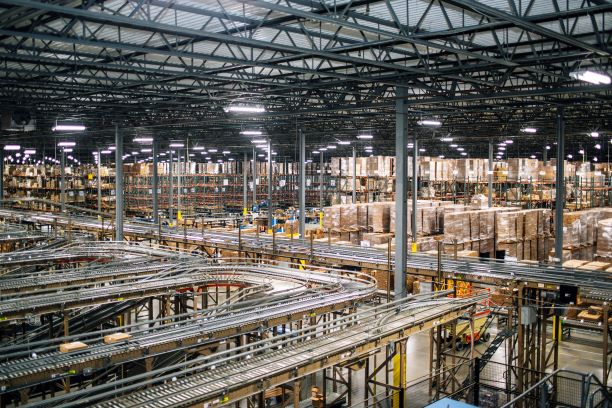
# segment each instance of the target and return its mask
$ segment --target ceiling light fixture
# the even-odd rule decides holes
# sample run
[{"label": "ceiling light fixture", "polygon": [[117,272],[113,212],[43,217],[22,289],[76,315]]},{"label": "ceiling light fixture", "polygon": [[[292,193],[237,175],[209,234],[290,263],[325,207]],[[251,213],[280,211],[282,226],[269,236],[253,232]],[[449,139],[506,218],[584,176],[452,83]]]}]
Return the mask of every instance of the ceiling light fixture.
[{"label": "ceiling light fixture", "polygon": [[358,137],[356,138],[361,139],[373,139],[373,135],[371,134],[360,134],[356,136]]},{"label": "ceiling light fixture", "polygon": [[216,149],[209,149],[208,152],[211,153],[217,153],[218,150]]},{"label": "ceiling light fixture", "polygon": [[60,141],[57,146],[60,147],[73,147],[77,144],[75,142],[69,141]]},{"label": "ceiling light fixture", "polygon": [[192,149],[192,150],[197,151],[201,151],[205,149],[205,147],[203,146],[194,146]]},{"label": "ceiling light fixture", "polygon": [[61,124],[56,124],[52,129],[52,131],[83,131],[87,128],[83,125],[79,125]]},{"label": "ceiling light fixture", "polygon": [[24,151],[24,155],[25,154],[31,155],[36,154],[36,149],[25,149]]},{"label": "ceiling light fixture", "polygon": [[590,132],[590,136],[594,138],[595,138],[599,137],[599,132],[593,131],[594,132]]},{"label": "ceiling light fixture", "polygon": [[266,140],[264,139],[254,139],[250,141],[255,144],[259,144],[266,143]]},{"label": "ceiling light fixture", "polygon": [[440,139],[442,140],[440,141],[447,142],[452,142],[453,140],[453,138],[451,137],[445,137]]},{"label": "ceiling light fixture", "polygon": [[184,147],[184,143],[174,142],[173,142],[169,144],[169,147],[174,148],[180,148]]},{"label": "ceiling light fixture", "polygon": [[507,144],[513,144],[513,140],[505,140],[504,143]]},{"label": "ceiling light fixture", "polygon": [[230,106],[226,108],[225,107],[225,112],[242,113],[261,113],[265,112],[265,108],[261,107],[253,106],[245,106],[238,105],[234,106]]},{"label": "ceiling light fixture", "polygon": [[260,131],[247,130],[245,131],[241,131],[240,133],[244,135],[251,136],[258,136],[262,135],[262,132]]},{"label": "ceiling light fixture", "polygon": [[437,120],[428,119],[424,120],[417,121],[418,125],[425,126],[441,126],[442,123],[439,121]]},{"label": "ceiling light fixture", "polygon": [[521,132],[533,134],[537,132],[537,129],[532,127],[526,127],[521,129]]},{"label": "ceiling light fixture", "polygon": [[569,73],[570,77],[574,78],[574,79],[594,84],[598,85],[603,84],[607,85],[611,83],[611,78],[607,75],[588,70],[582,71],[576,71]]},{"label": "ceiling light fixture", "polygon": [[337,144],[342,145],[349,145],[352,143],[349,141],[338,141]]},{"label": "ceiling light fixture", "polygon": [[138,143],[149,143],[153,142],[153,138],[151,137],[137,137],[133,139],[133,142]]},{"label": "ceiling light fixture", "polygon": [[5,145],[4,148],[4,150],[9,151],[13,151],[20,150],[20,145]]}]

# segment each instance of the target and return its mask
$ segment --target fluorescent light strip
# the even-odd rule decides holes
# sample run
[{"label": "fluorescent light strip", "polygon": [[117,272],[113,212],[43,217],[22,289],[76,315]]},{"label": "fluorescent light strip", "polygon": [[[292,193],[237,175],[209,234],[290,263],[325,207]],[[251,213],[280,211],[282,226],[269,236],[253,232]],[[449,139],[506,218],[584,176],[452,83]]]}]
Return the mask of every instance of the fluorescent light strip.
[{"label": "fluorescent light strip", "polygon": [[251,106],[230,106],[225,109],[225,112],[246,113],[261,113],[265,112],[265,108],[261,107]]},{"label": "fluorescent light strip", "polygon": [[611,83],[611,78],[607,75],[588,70],[578,72],[571,72],[569,76],[575,79],[598,85],[603,84],[607,85]]},{"label": "fluorescent light strip", "polygon": [[60,124],[52,128],[52,131],[83,131],[87,128],[83,125],[70,125],[66,124],[62,125]]},{"label": "fluorescent light strip", "polygon": [[441,122],[437,120],[433,120],[427,119],[426,120],[422,120],[418,121],[418,124],[424,126],[441,126]]}]

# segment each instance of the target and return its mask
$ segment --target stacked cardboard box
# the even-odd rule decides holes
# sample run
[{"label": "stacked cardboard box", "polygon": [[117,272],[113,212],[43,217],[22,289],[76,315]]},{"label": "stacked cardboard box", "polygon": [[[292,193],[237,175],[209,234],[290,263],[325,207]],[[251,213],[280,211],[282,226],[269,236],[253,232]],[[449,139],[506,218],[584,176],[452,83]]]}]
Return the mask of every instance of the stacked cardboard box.
[{"label": "stacked cardboard box", "polygon": [[550,210],[546,209],[536,209],[532,210],[528,210],[504,212],[498,212],[495,217],[495,237],[498,251],[505,251],[506,257],[517,260],[537,260],[541,261],[545,260],[550,243]]},{"label": "stacked cardboard box", "polygon": [[540,165],[538,159],[522,158],[509,158],[508,161],[508,181],[520,181],[537,180],[539,176],[539,167]]},{"label": "stacked cardboard box", "polygon": [[598,257],[609,259],[612,259],[612,218],[609,218],[598,221],[597,226],[597,253]]}]

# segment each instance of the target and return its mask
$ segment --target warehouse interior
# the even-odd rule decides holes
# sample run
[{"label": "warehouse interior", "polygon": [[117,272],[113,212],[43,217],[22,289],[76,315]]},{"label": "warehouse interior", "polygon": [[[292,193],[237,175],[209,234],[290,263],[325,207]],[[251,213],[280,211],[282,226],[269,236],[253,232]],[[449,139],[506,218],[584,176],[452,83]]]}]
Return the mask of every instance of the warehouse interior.
[{"label": "warehouse interior", "polygon": [[0,0],[0,406],[5,407],[378,407],[612,407],[612,169],[609,162],[612,143],[612,1],[599,0]]}]

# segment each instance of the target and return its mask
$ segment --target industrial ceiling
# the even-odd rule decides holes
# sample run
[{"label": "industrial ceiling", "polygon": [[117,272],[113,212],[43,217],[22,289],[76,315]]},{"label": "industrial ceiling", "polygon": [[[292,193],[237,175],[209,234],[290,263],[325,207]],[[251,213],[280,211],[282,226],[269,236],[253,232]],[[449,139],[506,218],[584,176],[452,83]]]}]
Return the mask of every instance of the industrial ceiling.
[{"label": "industrial ceiling", "polygon": [[[439,138],[450,135],[472,157],[486,157],[488,140],[515,139],[507,154],[542,155],[543,145],[554,142],[555,114],[562,108],[566,119],[567,152],[576,154],[581,147],[606,161],[612,127],[611,86],[589,84],[570,77],[570,73],[586,69],[611,73],[612,3],[604,0],[221,0],[152,0],[72,1],[0,0],[0,111],[21,113],[36,120],[35,131],[1,131],[2,142],[20,142],[52,153],[59,138],[77,139],[76,154],[83,160],[91,159],[91,150],[112,144],[115,124],[127,134],[126,141],[138,135],[152,135],[162,142],[189,139],[191,144],[214,145],[240,153],[251,149],[248,138],[240,134],[241,129],[259,129],[269,136],[281,156],[295,157],[296,130],[304,130],[309,150],[341,139],[356,142],[359,131],[373,133],[374,154],[394,154],[396,87],[407,87],[409,133],[422,139],[426,155],[460,156]],[[82,134],[57,136],[50,128],[59,121],[84,123],[88,129]],[[262,114],[226,113],[227,106],[254,105],[266,108]],[[434,130],[417,125],[418,120],[437,117],[443,124]],[[602,149],[594,150],[591,131],[599,131]],[[526,125],[538,128],[536,136],[520,132]],[[336,154],[345,154],[348,147],[339,146]]]}]

